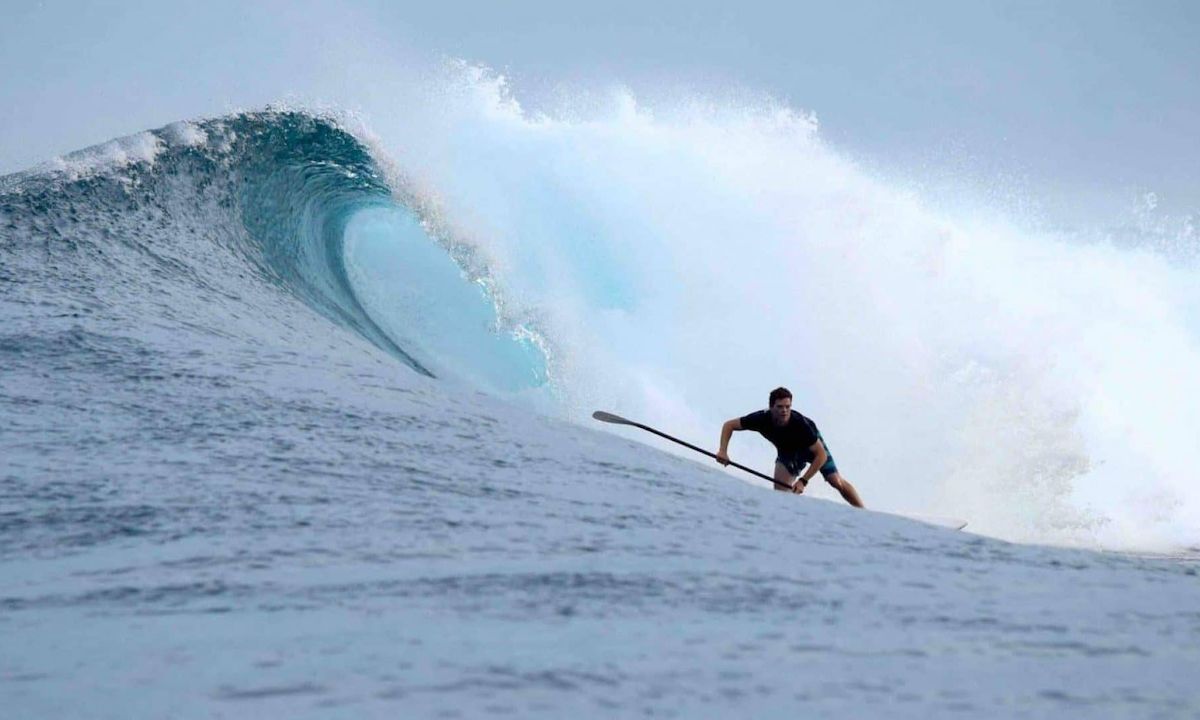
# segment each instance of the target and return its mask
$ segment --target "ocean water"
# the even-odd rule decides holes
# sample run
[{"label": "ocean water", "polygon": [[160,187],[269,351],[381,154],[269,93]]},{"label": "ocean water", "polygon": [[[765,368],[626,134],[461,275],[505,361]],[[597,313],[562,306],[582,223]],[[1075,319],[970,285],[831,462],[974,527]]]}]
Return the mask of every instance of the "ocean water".
[{"label": "ocean water", "polygon": [[[598,118],[529,116],[494,78],[468,70],[436,105],[371,128],[355,117],[282,108],[179,123],[100,145],[0,180],[0,703],[5,717],[784,717],[1195,717],[1200,710],[1200,603],[1195,466],[1196,269],[1185,252],[1038,235],[996,218],[968,220],[870,176],[821,143],[812,119],[776,108],[680,108],[652,113],[623,96]],[[723,419],[755,409],[778,383],[789,383],[871,508],[968,518],[964,533],[811,497],[787,496],[586,418],[600,406],[710,445]],[[769,467],[763,444],[737,435],[733,458]]]}]

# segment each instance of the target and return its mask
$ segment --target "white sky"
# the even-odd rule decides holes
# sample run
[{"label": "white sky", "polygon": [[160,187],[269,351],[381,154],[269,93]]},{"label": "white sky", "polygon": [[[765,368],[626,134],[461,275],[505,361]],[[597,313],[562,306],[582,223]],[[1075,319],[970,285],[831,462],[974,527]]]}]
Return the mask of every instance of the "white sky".
[{"label": "white sky", "polygon": [[70,2],[10,0],[0,24],[0,173],[11,172],[74,149],[183,118],[215,115],[291,97],[354,105],[356,85],[386,81],[371,71],[381,51],[394,63],[421,65],[449,55],[485,64],[508,75],[525,105],[567,84],[596,87],[621,81],[642,95],[689,89],[719,95],[737,91],[767,93],[818,115],[825,137],[854,156],[886,170],[932,176],[1022,177],[1036,194],[1056,197],[1069,217],[1124,211],[1139,193],[1155,191],[1168,213],[1200,212],[1200,5],[1186,0],[1017,2],[903,2],[856,0],[836,3],[686,1],[649,3],[620,0],[590,4],[440,0],[421,4],[382,2]]}]

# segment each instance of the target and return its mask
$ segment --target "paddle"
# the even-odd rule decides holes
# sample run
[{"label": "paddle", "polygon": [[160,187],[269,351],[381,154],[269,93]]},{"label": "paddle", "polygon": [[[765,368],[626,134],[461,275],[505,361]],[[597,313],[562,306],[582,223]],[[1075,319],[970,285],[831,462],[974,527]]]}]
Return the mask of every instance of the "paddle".
[{"label": "paddle", "polygon": [[[614,414],[602,411],[597,411],[592,414],[593,419],[608,423],[633,426],[647,431],[712,458],[717,459],[715,454],[643,424],[632,421]],[[791,486],[777,481],[773,478],[743,465],[730,461],[729,465],[785,488],[792,490]]]}]

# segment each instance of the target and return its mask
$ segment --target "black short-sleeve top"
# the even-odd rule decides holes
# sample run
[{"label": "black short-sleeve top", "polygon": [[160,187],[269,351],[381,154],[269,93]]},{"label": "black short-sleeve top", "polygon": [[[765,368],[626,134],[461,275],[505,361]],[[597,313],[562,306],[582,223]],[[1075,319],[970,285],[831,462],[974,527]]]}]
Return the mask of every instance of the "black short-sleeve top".
[{"label": "black short-sleeve top", "polygon": [[787,456],[804,453],[818,440],[819,431],[814,422],[793,410],[786,425],[776,425],[768,410],[761,410],[741,417],[740,421],[743,429],[756,431],[775,446],[780,456]]}]

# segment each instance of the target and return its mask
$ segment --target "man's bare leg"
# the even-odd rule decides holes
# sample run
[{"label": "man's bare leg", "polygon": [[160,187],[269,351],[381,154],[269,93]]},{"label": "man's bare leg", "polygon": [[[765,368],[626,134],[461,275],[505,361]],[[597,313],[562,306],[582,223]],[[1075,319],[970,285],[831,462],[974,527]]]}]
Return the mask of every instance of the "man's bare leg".
[{"label": "man's bare leg", "polygon": [[837,472],[835,472],[825,478],[828,483],[838,491],[846,502],[855,507],[863,508],[864,506],[854,486]]},{"label": "man's bare leg", "polygon": [[798,492],[802,493],[804,489],[802,485],[799,490],[792,489],[796,483],[798,478],[792,475],[782,463],[777,462],[775,466],[774,477],[776,484],[773,486],[775,490],[787,492]]}]

